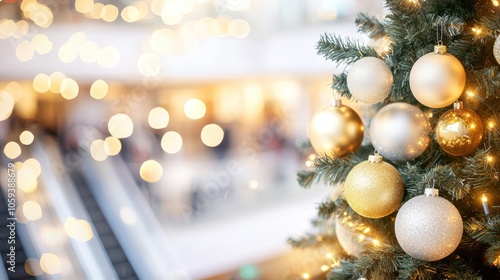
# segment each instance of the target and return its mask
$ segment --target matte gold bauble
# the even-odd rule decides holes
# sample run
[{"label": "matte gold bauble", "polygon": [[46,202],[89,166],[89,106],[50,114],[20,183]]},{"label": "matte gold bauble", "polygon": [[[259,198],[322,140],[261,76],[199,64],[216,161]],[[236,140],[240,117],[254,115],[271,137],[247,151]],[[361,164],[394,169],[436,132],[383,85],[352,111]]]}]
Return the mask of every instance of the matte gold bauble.
[{"label": "matte gold bauble", "polygon": [[309,138],[314,149],[319,155],[327,155],[335,158],[344,156],[356,151],[360,147],[364,134],[364,127],[361,119],[355,111],[349,107],[341,104],[340,100],[333,100],[331,105],[323,108],[316,112],[310,121],[309,130]]},{"label": "matte gold bauble", "polygon": [[404,186],[402,178],[399,172],[391,165],[383,161],[382,155],[371,155],[368,160],[360,163],[351,170],[346,178],[344,185],[344,191],[345,199],[353,210],[360,215],[369,218],[380,218],[388,215],[397,210],[403,198],[404,192]]},{"label": "matte gold bauble", "polygon": [[349,91],[354,98],[359,101],[364,103],[371,104],[383,101],[390,93],[393,85],[393,75],[388,65],[381,59],[374,57],[364,57],[354,63],[349,70],[347,77],[347,84]]},{"label": "matte gold bauble", "polygon": [[435,130],[437,142],[444,151],[452,155],[459,156],[467,155],[475,150],[479,145],[482,139],[483,131],[483,126],[481,118],[473,111],[463,107],[462,101],[454,103],[454,108],[444,113],[440,118],[437,123]]},{"label": "matte gold bauble", "polygon": [[435,47],[435,52],[426,54],[418,59],[413,66],[410,73],[410,88],[415,98],[422,104],[431,108],[442,108],[451,104],[460,97],[464,89],[466,81],[465,69],[459,60],[454,56],[446,52],[446,46],[440,45]]},{"label": "matte gold bauble", "polygon": [[440,260],[451,254],[457,247],[461,240],[463,232],[463,222],[460,214],[458,210],[452,203],[445,199],[438,196],[438,189],[427,188],[424,195],[414,197],[405,203],[399,210],[395,220],[395,232],[398,243],[406,253],[414,258],[428,262]]}]

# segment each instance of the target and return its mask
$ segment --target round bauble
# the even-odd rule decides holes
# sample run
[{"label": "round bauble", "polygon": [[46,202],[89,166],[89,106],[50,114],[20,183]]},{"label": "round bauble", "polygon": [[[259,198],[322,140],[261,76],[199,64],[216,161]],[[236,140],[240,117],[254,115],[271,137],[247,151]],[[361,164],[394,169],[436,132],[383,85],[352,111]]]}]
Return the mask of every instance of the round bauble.
[{"label": "round bauble", "polygon": [[410,88],[415,98],[422,104],[431,108],[442,108],[451,104],[460,97],[464,89],[466,81],[465,69],[459,60],[454,56],[446,52],[446,45],[435,46],[435,52],[426,54],[418,59],[413,66],[410,73]]},{"label": "round bauble", "polygon": [[331,105],[321,109],[315,113],[310,122],[309,127],[309,138],[314,149],[319,155],[327,155],[335,158],[344,156],[356,151],[360,147],[364,134],[364,127],[361,119],[355,111],[349,107],[341,104],[340,100],[333,100]]},{"label": "round bauble", "polygon": [[494,44],[493,51],[494,56],[497,62],[500,64],[500,34],[496,39]]},{"label": "round bauble", "polygon": [[399,244],[406,253],[414,258],[428,262],[440,260],[451,254],[457,247],[461,241],[463,230],[463,224],[461,216],[458,210],[452,203],[445,199],[438,196],[437,189],[427,188],[424,195],[416,196],[408,201],[402,206],[397,215],[395,221],[395,233]]},{"label": "round bauble", "polygon": [[467,155],[475,150],[479,145],[482,139],[483,131],[483,126],[481,118],[473,111],[463,107],[462,101],[454,103],[454,108],[444,113],[438,121],[435,129],[436,139],[441,148],[446,152],[452,155],[459,156]]},{"label": "round bauble", "polygon": [[429,135],[431,128],[427,118],[419,108],[406,103],[393,103],[381,108],[377,113],[372,120],[370,128],[370,137],[373,145],[380,153],[384,158],[394,161],[406,161],[414,159],[422,154],[427,147],[430,141]]},{"label": "round bauble", "polygon": [[381,59],[374,57],[364,57],[355,62],[350,69],[347,76],[347,85],[350,93],[355,99],[361,102],[370,104],[383,101],[390,93],[393,85],[393,75],[388,65]]},{"label": "round bauble", "polygon": [[388,215],[394,212],[399,207],[404,195],[404,186],[402,178],[399,172],[391,165],[383,161],[383,158],[379,155],[371,155],[368,160],[360,163],[353,168],[349,173],[344,183],[344,191],[345,199],[353,210],[360,215],[369,218],[380,218]]},{"label": "round bauble", "polygon": [[335,227],[335,233],[340,245],[348,255],[352,255],[356,257],[360,257],[363,250],[363,244],[360,242],[359,235],[354,232],[350,231],[342,222],[341,218],[337,217]]}]

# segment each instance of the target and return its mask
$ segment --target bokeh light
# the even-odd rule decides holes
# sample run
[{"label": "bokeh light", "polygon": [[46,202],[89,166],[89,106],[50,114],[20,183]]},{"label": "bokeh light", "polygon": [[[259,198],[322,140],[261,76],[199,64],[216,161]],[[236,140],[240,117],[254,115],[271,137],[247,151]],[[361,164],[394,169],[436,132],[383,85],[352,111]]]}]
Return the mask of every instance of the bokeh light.
[{"label": "bokeh light", "polygon": [[40,276],[44,274],[43,270],[41,269],[39,260],[34,258],[29,258],[25,261],[24,265],[24,268],[27,274],[31,275],[32,276]]},{"label": "bokeh light", "polygon": [[51,86],[51,79],[48,75],[43,73],[39,73],[34,77],[32,86],[35,91],[40,93],[44,93],[50,90]]},{"label": "bokeh light", "polygon": [[108,125],[108,129],[111,135],[117,138],[126,138],[133,134],[133,124],[132,120],[128,115],[121,113],[120,113],[113,116],[109,119]]},{"label": "bokeh light", "polygon": [[103,98],[107,95],[109,88],[108,84],[104,81],[100,79],[98,80],[97,80],[91,85],[90,92],[91,97],[98,100]]},{"label": "bokeh light", "polygon": [[140,170],[140,175],[143,180],[147,182],[153,183],[159,181],[161,178],[163,174],[163,169],[161,165],[161,164],[154,160],[147,160],[141,165]]},{"label": "bokeh light", "polygon": [[41,174],[41,165],[39,161],[37,159],[33,158],[29,158],[24,162],[23,167],[31,169],[36,177],[39,177]]},{"label": "bokeh light", "polygon": [[215,147],[219,145],[222,141],[224,137],[224,132],[222,128],[216,124],[209,124],[205,126],[204,126],[201,132],[201,139],[203,143],[207,146],[211,147]]},{"label": "bokeh light", "polygon": [[58,56],[59,60],[63,63],[70,63],[74,61],[78,56],[79,54],[78,49],[79,48],[67,43],[66,44],[62,44],[60,48],[59,47]]},{"label": "bokeh light", "polygon": [[61,261],[57,255],[50,253],[44,253],[40,258],[40,266],[45,273],[50,274],[57,274],[61,272]]},{"label": "bokeh light", "polygon": [[195,119],[199,119],[204,117],[206,112],[206,107],[203,101],[200,100],[195,98],[190,99],[185,102],[184,106],[184,112],[187,117],[194,120]]},{"label": "bokeh light", "polygon": [[33,201],[26,201],[23,205],[23,214],[27,219],[31,221],[35,221],[42,218],[42,211],[41,207],[37,202]]},{"label": "bokeh light", "polygon": [[183,143],[183,142],[182,138],[180,134],[174,131],[169,131],[164,134],[161,140],[161,146],[164,151],[169,154],[174,154],[180,151],[182,147]]},{"label": "bokeh light", "polygon": [[75,10],[83,14],[91,12],[94,5],[94,1],[92,0],[76,0],[74,6],[75,6]]},{"label": "bokeh light", "polygon": [[248,36],[250,32],[250,26],[247,21],[246,21],[242,19],[235,19],[229,23],[228,30],[229,28],[229,33],[232,37],[237,38],[244,38]]},{"label": "bokeh light", "polygon": [[97,61],[99,53],[101,49],[97,43],[90,41],[85,41],[78,50],[78,54],[81,60],[87,63],[92,63]]},{"label": "bokeh light", "polygon": [[77,83],[77,82],[70,78],[65,78],[62,82],[61,84],[60,91],[62,97],[68,100],[70,100],[76,98],[79,92],[79,87]]},{"label": "bokeh light", "polygon": [[118,49],[112,46],[105,46],[101,51],[97,59],[97,64],[100,66],[104,68],[110,68],[114,67],[119,63],[121,56],[121,55]]},{"label": "bokeh light", "polygon": [[4,20],[0,21],[0,39],[4,39],[8,38],[14,34],[17,28],[17,26],[15,22],[13,20],[9,19],[2,19]]},{"label": "bokeh light", "polygon": [[64,225],[64,229],[66,233],[69,237],[81,242],[85,242],[91,240],[93,237],[93,231],[91,226],[89,222],[85,220],[81,219],[77,219],[73,217],[68,217],[65,221]]},{"label": "bokeh light", "polygon": [[6,156],[11,159],[15,159],[21,155],[21,148],[19,144],[15,142],[11,141],[5,145],[5,146],[3,151]]},{"label": "bokeh light", "polygon": [[19,137],[20,141],[23,145],[29,145],[34,141],[34,137],[33,133],[27,130],[26,130],[22,132]]},{"label": "bokeh light", "polygon": [[119,11],[117,7],[113,5],[109,4],[103,7],[100,15],[103,20],[107,22],[112,22],[116,20],[119,14]]},{"label": "bokeh light", "polygon": [[15,31],[12,35],[14,38],[19,39],[25,36],[29,31],[29,24],[25,20],[21,20],[17,22],[16,23],[16,27]]},{"label": "bokeh light", "polygon": [[49,53],[52,49],[53,43],[49,40],[47,36],[42,34],[37,34],[31,39],[31,43],[33,46],[35,51],[41,55],[43,55]]},{"label": "bokeh light", "polygon": [[126,22],[130,23],[138,21],[141,17],[140,11],[134,6],[127,6],[122,10],[121,15],[122,19]]},{"label": "bokeh light", "polygon": [[137,65],[139,71],[141,75],[148,77],[150,77],[158,75],[161,69],[162,60],[160,56],[154,53],[145,53],[140,56],[138,60]]},{"label": "bokeh light", "polygon": [[167,110],[161,107],[154,107],[149,113],[148,118],[148,122],[152,129],[159,129],[166,128],[169,122],[169,114]]},{"label": "bokeh light", "polygon": [[120,217],[122,221],[126,224],[130,225],[134,225],[136,223],[137,217],[135,211],[128,207],[122,207],[120,210]]},{"label": "bokeh light", "polygon": [[8,92],[4,91],[0,91],[0,121],[2,121],[8,119],[12,113],[14,106],[14,99],[12,95]]},{"label": "bokeh light", "polygon": [[54,72],[49,76],[51,81],[50,87],[50,91],[54,93],[60,93],[61,85],[61,84],[66,77],[63,73],[59,72]]},{"label": "bokeh light", "polygon": [[23,165],[22,167],[18,169],[17,174],[17,187],[23,191],[25,193],[30,193],[34,192],[37,188],[38,186],[37,175],[33,169],[29,166],[27,165]]},{"label": "bokeh light", "polygon": [[104,149],[106,153],[110,156],[114,156],[118,154],[121,150],[122,146],[121,142],[118,138],[112,137],[107,137],[104,141]]},{"label": "bokeh light", "polygon": [[34,55],[35,50],[33,45],[31,42],[24,40],[17,45],[16,50],[16,55],[17,59],[21,62],[26,62],[32,59]]},{"label": "bokeh light", "polygon": [[22,97],[23,93],[23,89],[21,85],[18,82],[14,81],[10,81],[6,86],[4,90],[10,94],[13,98],[14,99],[14,103],[17,103]]},{"label": "bokeh light", "polygon": [[98,140],[95,140],[91,143],[90,152],[93,159],[97,161],[103,161],[108,158],[108,153],[107,153],[105,148],[105,144],[104,140],[100,139],[96,139]]}]

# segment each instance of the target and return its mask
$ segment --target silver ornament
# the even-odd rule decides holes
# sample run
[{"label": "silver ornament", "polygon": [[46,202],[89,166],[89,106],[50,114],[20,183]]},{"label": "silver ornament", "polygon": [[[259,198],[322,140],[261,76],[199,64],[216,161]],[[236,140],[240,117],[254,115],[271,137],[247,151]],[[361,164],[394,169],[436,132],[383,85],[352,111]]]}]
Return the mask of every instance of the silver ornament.
[{"label": "silver ornament", "polygon": [[494,44],[493,51],[494,56],[497,62],[500,64],[500,34],[496,39]]},{"label": "silver ornament", "polygon": [[381,59],[373,57],[364,57],[354,63],[349,70],[347,77],[347,86],[352,96],[357,100],[364,103],[371,104],[383,101],[389,94],[392,88],[393,82],[393,75],[387,64]]},{"label": "silver ornament", "polygon": [[406,161],[414,159],[422,154],[427,147],[430,141],[429,135],[431,128],[427,118],[420,109],[412,105],[405,103],[393,103],[381,108],[373,118],[370,127],[370,137],[373,145],[384,158],[394,161]]},{"label": "silver ornament", "polygon": [[335,227],[335,233],[340,245],[348,255],[351,255],[359,258],[362,254],[363,250],[363,244],[364,243],[360,242],[359,235],[351,231],[343,225],[341,217],[337,217]]},{"label": "silver ornament", "polygon": [[465,69],[459,60],[452,55],[446,52],[446,46],[440,45],[435,47],[435,52],[429,53],[419,58],[412,67],[410,74],[410,86],[413,96],[422,104],[431,108],[442,108],[451,104],[460,97],[465,87],[466,80]]},{"label": "silver ornament", "polygon": [[395,221],[395,233],[399,244],[406,253],[414,258],[425,261],[436,261],[444,258],[451,254],[457,247],[461,241],[463,230],[463,222],[460,214],[456,207],[449,201],[441,197],[437,196],[437,189],[428,188],[425,195],[416,196],[408,201],[402,206],[397,215]]}]

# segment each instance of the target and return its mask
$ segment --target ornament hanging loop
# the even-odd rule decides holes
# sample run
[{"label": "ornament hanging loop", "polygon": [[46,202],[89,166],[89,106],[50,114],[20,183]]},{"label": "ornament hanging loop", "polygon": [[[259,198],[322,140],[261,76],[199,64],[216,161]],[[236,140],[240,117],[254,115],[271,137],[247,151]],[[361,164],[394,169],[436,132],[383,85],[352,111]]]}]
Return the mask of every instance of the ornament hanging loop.
[{"label": "ornament hanging loop", "polygon": [[442,22],[438,22],[437,24],[436,22],[436,33],[437,45],[443,45],[443,41],[444,25]]}]

